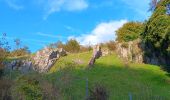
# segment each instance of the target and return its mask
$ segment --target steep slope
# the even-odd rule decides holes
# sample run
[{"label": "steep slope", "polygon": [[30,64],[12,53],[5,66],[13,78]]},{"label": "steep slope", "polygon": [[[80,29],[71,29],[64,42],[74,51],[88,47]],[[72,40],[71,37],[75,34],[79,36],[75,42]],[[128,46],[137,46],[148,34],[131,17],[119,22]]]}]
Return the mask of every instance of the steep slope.
[{"label": "steep slope", "polygon": [[[86,52],[88,53],[75,54],[71,54],[66,57],[61,58],[53,67],[50,72],[47,76],[47,79],[53,81],[51,82],[58,84],[61,88],[62,86],[62,94],[64,99],[68,99],[71,98],[75,100],[80,100],[86,97],[86,89],[87,84],[86,79],[88,79],[88,88],[90,88],[94,87],[96,83],[103,85],[107,90],[109,94],[109,99],[112,100],[120,100],[127,99],[129,98],[129,94],[132,94],[133,98],[139,100],[137,99],[146,100],[156,100],[154,99],[162,100],[166,100],[170,99],[169,94],[170,96],[170,78],[167,76],[168,74],[160,69],[160,67],[150,65],[142,64],[132,64],[126,65],[113,54],[105,57],[103,57],[97,60],[95,65],[93,69],[87,70],[86,68],[88,64],[88,62],[91,56],[91,51],[90,53]],[[59,78],[59,80],[56,79]]]}]

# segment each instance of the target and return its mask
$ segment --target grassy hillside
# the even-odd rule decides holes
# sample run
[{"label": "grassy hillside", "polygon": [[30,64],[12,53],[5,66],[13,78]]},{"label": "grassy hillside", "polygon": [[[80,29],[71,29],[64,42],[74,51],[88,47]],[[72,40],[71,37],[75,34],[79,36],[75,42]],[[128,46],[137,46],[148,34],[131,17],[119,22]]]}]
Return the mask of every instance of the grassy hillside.
[{"label": "grassy hillside", "polygon": [[[135,100],[168,100],[170,99],[169,94],[170,96],[170,78],[169,78],[167,73],[161,70],[160,67],[155,66],[151,65],[139,64],[130,64],[127,66],[124,65],[122,61],[117,58],[114,54],[104,57],[101,58],[96,61],[96,63],[92,69],[88,70],[86,68],[89,60],[91,56],[91,53],[83,53],[79,54],[71,54],[67,56],[60,59],[54,66],[50,71],[46,78],[47,79],[61,87],[62,87],[61,92],[62,90],[63,99],[69,100],[67,99],[79,100],[84,99],[86,95],[86,79],[88,79],[88,85],[89,89],[94,87],[96,83],[104,86],[109,94],[109,99],[112,100],[128,100],[129,98],[129,94],[132,94],[133,98],[135,98]],[[81,64],[76,64],[72,62],[74,61],[78,61],[76,60],[80,60]]]},{"label": "grassy hillside", "polygon": [[[18,72],[11,72],[6,75],[4,79],[8,79],[4,81],[0,79],[0,89],[2,92],[5,86],[9,88],[12,84],[9,94],[10,95],[17,100],[25,98],[27,100],[84,100],[87,94],[90,95],[90,91],[98,84],[105,88],[109,96],[109,100],[129,100],[129,95],[132,95],[133,100],[170,100],[170,79],[169,74],[161,70],[160,67],[151,65],[141,64],[130,64],[126,65],[119,59],[113,54],[98,59],[92,69],[87,69],[87,66],[92,53],[93,52],[88,52],[84,53],[74,54],[69,54],[68,56],[60,58],[47,74],[40,74],[33,72],[23,75]],[[2,86],[2,91],[1,89]],[[88,89],[88,94],[87,92]]]}]

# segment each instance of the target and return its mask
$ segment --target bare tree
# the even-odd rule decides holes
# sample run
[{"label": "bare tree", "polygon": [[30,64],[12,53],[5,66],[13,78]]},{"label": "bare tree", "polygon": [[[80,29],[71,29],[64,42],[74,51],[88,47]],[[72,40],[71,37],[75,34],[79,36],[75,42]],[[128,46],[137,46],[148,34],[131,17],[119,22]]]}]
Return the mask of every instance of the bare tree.
[{"label": "bare tree", "polygon": [[16,39],[14,40],[16,47],[16,49],[19,49],[21,44],[21,43],[20,39]]}]

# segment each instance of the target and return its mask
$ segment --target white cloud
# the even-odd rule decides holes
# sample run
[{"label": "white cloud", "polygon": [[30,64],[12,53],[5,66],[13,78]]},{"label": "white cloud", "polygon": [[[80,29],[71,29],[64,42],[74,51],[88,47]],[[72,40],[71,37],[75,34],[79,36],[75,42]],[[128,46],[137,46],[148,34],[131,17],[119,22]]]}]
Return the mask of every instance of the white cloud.
[{"label": "white cloud", "polygon": [[94,45],[94,44],[107,42],[111,40],[115,40],[116,36],[115,31],[121,27],[123,27],[121,26],[129,21],[126,20],[122,20],[118,21],[113,21],[100,23],[100,24],[96,26],[97,27],[93,29],[95,30],[91,30],[93,31],[89,33],[91,34],[82,34],[82,35],[77,37],[73,36],[68,37],[68,39],[74,38],[75,39],[79,41],[80,43],[80,44],[84,45],[88,45],[89,43]]},{"label": "white cloud", "polygon": [[23,6],[17,4],[16,1],[17,0],[5,0],[5,1],[9,7],[15,10],[20,10],[24,8]]},{"label": "white cloud", "polygon": [[86,9],[88,6],[88,2],[87,4],[86,0],[38,0],[42,2],[38,2],[44,5],[45,11],[46,12],[44,18],[45,19],[47,19],[48,16],[53,13],[61,11],[71,11],[69,12],[74,11],[80,11]]}]

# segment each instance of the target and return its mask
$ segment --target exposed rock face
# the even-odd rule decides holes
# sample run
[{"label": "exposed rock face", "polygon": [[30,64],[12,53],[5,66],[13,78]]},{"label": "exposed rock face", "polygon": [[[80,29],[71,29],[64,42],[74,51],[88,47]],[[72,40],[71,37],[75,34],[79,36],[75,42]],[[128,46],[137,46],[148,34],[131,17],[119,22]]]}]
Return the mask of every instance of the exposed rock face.
[{"label": "exposed rock face", "polygon": [[110,50],[107,48],[103,48],[101,49],[102,55],[102,56],[106,56],[110,54]]},{"label": "exposed rock face", "polygon": [[42,50],[38,51],[35,55],[36,56],[31,57],[30,60],[26,59],[26,60],[21,59],[19,60],[14,60],[10,62],[5,63],[6,68],[12,70],[18,70],[24,73],[29,72],[27,71],[33,70],[37,71],[41,73],[46,72],[50,69],[61,56],[65,56],[67,55],[65,50],[61,48],[59,49],[52,49],[47,47]]},{"label": "exposed rock face", "polygon": [[33,63],[31,62],[33,61],[27,60],[14,60],[5,64],[7,69],[12,70],[18,70],[23,73],[27,73],[27,72],[32,70]]},{"label": "exposed rock face", "polygon": [[38,71],[39,72],[47,72],[54,64],[61,56],[65,56],[66,55],[66,51],[65,50],[61,48],[62,49],[55,49],[47,48],[46,46],[46,48],[42,50],[37,52],[35,56],[32,58],[34,62],[34,70]]},{"label": "exposed rock face", "polygon": [[116,47],[116,51],[119,57],[126,61],[128,61],[136,63],[145,63],[157,65],[161,65],[161,63],[166,63],[164,59],[165,58],[157,57],[156,56],[153,51],[152,56],[148,57],[149,56],[144,55],[144,53],[146,49],[144,43],[143,45],[140,39],[136,39],[138,40],[128,42],[124,44],[125,43],[117,43]]},{"label": "exposed rock face", "polygon": [[122,60],[138,63],[143,63],[144,59],[143,58],[143,52],[141,48],[142,48],[141,42],[138,38],[138,40],[127,42],[129,43],[117,43],[116,47],[116,51],[119,57],[122,58],[124,59]]},{"label": "exposed rock face", "polygon": [[97,45],[93,47],[93,55],[91,59],[90,58],[89,66],[95,65],[94,64],[96,59],[100,58],[102,55],[102,53],[100,45]]}]

